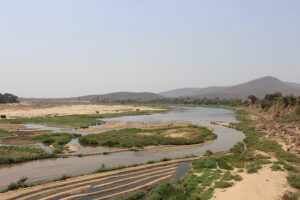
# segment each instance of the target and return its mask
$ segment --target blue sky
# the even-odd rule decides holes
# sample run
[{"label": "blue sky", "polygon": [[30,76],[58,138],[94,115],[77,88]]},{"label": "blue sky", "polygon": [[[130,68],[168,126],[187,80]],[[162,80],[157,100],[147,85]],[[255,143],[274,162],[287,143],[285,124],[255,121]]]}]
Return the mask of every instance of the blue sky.
[{"label": "blue sky", "polygon": [[250,1],[230,0],[219,1],[215,0],[98,0],[25,0],[0,0],[0,92],[11,92],[24,97],[64,97],[120,91],[145,91],[156,92],[183,87],[203,87],[215,85],[231,85],[268,75],[277,77],[285,81],[300,82],[300,1],[296,0],[279,1],[273,0],[254,0]]}]

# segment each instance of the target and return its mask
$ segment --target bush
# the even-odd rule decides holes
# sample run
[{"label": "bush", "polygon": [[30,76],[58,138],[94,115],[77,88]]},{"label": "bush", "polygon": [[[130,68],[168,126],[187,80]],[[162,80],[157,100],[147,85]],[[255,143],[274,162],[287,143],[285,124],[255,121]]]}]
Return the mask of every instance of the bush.
[{"label": "bush", "polygon": [[283,171],[282,167],[278,164],[273,164],[271,167],[272,171]]},{"label": "bush", "polygon": [[28,187],[28,185],[24,182],[26,182],[28,178],[27,177],[23,177],[21,178],[16,182],[14,182],[8,185],[7,190],[16,190],[16,189]]},{"label": "bush", "polygon": [[218,188],[226,188],[234,186],[233,185],[233,183],[223,181],[219,181],[215,183],[215,187]]},{"label": "bush", "polygon": [[240,142],[238,142],[238,143],[234,145],[235,146],[230,149],[230,150],[232,153],[239,154],[243,153],[245,150],[244,143]]},{"label": "bush", "polygon": [[217,162],[220,169],[231,170],[233,170],[233,167],[229,165],[226,161],[221,158],[217,159]]},{"label": "bush", "polygon": [[297,172],[298,172],[298,171],[297,167],[294,166],[290,164],[286,163],[283,164],[284,169],[289,170],[287,171]]},{"label": "bush", "polygon": [[282,198],[282,200],[299,200],[300,194],[300,193],[288,192],[286,192]]},{"label": "bush", "polygon": [[298,189],[300,189],[300,176],[295,174],[293,175],[291,175],[287,178],[290,185]]},{"label": "bush", "polygon": [[258,170],[262,168],[261,165],[259,165],[255,164],[257,165],[252,165],[247,168],[247,172],[248,174],[257,173],[258,171]]},{"label": "bush", "polygon": [[163,183],[154,189],[151,193],[148,199],[149,200],[157,200],[174,199],[183,200],[187,198],[186,194],[185,193],[182,189],[178,188],[177,188],[170,183]]},{"label": "bush", "polygon": [[145,191],[139,191],[137,192],[136,192],[128,196],[121,199],[122,200],[139,200],[143,198],[146,194]]},{"label": "bush", "polygon": [[196,169],[201,169],[199,170],[206,168],[216,168],[217,166],[217,162],[215,158],[208,158],[204,159],[201,159],[193,161],[193,167]]}]

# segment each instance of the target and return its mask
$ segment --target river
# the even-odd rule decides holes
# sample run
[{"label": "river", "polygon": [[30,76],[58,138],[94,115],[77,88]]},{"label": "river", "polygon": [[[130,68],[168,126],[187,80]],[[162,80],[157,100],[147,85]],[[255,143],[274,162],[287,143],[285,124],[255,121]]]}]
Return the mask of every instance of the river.
[{"label": "river", "polygon": [[209,124],[213,121],[236,122],[234,111],[218,108],[196,107],[175,107],[174,110],[167,113],[161,113],[149,115],[133,116],[127,116],[107,119],[105,120],[126,121],[140,121],[144,122],[157,121],[165,121],[180,120],[189,121],[194,124],[206,126],[212,128],[214,132],[218,135],[217,139],[210,143],[199,146],[193,146],[190,148],[158,153],[143,151],[130,151],[114,153],[107,155],[100,155],[81,157],[74,157],[50,159],[39,160],[18,164],[4,165],[0,167],[0,189],[4,189],[9,183],[17,181],[23,176],[28,177],[28,182],[41,182],[59,177],[64,174],[75,175],[87,174],[93,172],[99,168],[104,164],[107,168],[123,165],[141,164],[150,161],[156,161],[165,158],[177,158],[194,155],[202,156],[208,149],[214,152],[227,151],[236,143],[243,140],[245,136],[242,132],[229,128],[217,125]]}]

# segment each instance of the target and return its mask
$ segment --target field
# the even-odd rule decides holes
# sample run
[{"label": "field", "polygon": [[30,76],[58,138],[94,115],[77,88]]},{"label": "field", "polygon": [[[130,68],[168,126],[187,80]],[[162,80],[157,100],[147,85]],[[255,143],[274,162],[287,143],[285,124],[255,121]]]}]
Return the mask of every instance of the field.
[{"label": "field", "polygon": [[80,137],[79,141],[81,144],[86,145],[106,146],[111,147],[124,147],[128,148],[133,147],[143,147],[153,145],[187,145],[203,143],[207,141],[215,139],[216,135],[210,130],[204,127],[197,126],[189,125],[185,127],[162,128],[154,129],[147,129],[129,128],[118,130],[113,130],[98,134],[92,134]]}]

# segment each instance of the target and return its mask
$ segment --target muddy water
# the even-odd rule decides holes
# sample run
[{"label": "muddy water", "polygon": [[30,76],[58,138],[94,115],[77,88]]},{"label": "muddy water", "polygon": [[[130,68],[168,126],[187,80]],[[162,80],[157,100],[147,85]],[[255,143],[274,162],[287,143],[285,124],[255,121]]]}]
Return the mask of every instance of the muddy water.
[{"label": "muddy water", "polygon": [[144,151],[132,152],[131,151],[125,152],[114,153],[107,155],[101,155],[82,157],[75,157],[41,160],[33,161],[21,164],[8,165],[0,167],[0,188],[5,188],[10,183],[19,179],[20,177],[25,176],[29,178],[29,182],[38,182],[56,178],[64,174],[78,175],[92,172],[99,168],[104,164],[106,168],[115,167],[122,165],[129,165],[158,160],[166,157],[171,158],[177,158],[192,155],[203,155],[207,149],[215,152],[226,151],[230,149],[235,144],[244,139],[244,134],[236,130],[225,127],[210,124],[211,121],[215,121],[236,122],[233,111],[224,109],[210,108],[204,108],[200,107],[194,108],[181,108],[177,107],[174,111],[168,113],[139,116],[132,116],[122,117],[106,120],[142,121],[146,123],[152,121],[161,121],[182,120],[189,121],[194,124],[205,125],[213,129],[218,136],[216,140],[211,143],[199,146],[194,146],[190,148],[158,153]]}]

